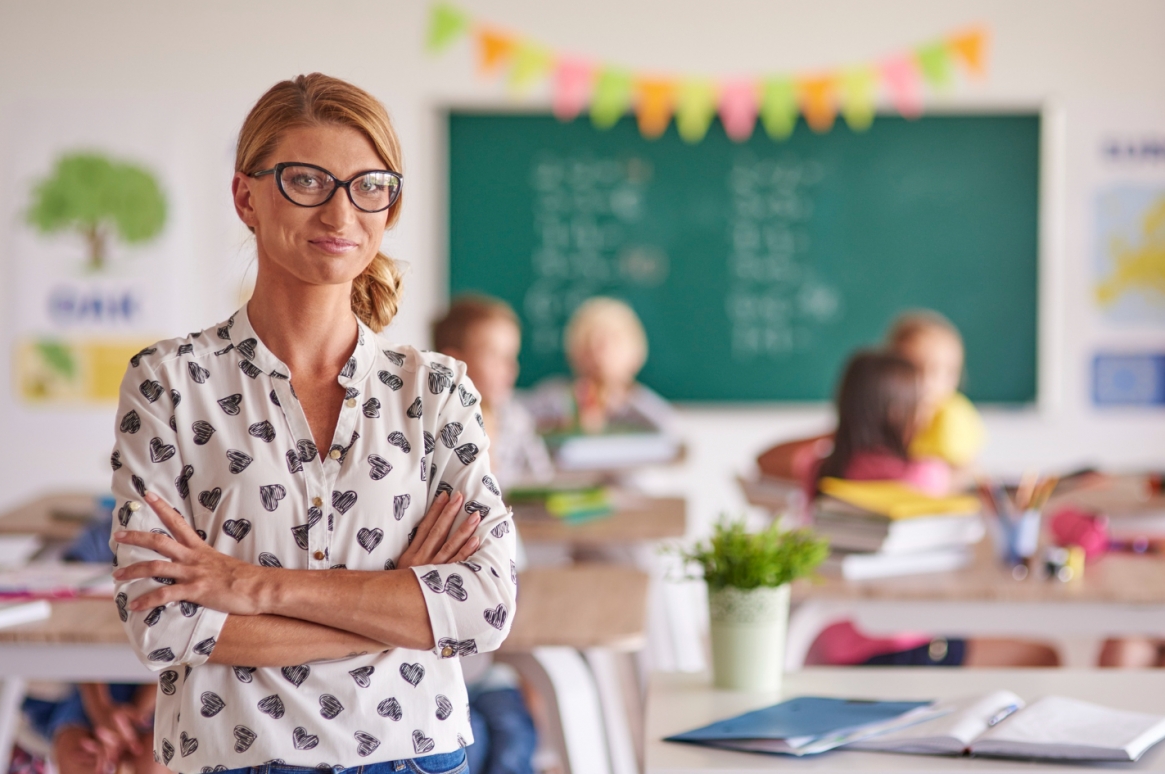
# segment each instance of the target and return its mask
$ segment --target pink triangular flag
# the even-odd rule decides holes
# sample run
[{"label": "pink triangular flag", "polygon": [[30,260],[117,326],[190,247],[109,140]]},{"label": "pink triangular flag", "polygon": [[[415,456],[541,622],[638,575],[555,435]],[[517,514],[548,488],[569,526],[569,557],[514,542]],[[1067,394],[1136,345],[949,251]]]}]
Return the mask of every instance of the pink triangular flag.
[{"label": "pink triangular flag", "polygon": [[911,119],[920,117],[923,111],[923,99],[920,76],[914,62],[904,56],[897,56],[884,61],[881,66],[882,74],[895,107],[902,116]]},{"label": "pink triangular flag", "polygon": [[553,111],[557,118],[564,121],[572,120],[579,115],[589,102],[592,91],[595,69],[592,64],[582,60],[565,58],[558,61],[554,78]]},{"label": "pink triangular flag", "polygon": [[725,81],[720,86],[719,115],[725,131],[729,138],[736,142],[747,141],[753,133],[758,112],[758,90],[756,82],[741,79]]}]

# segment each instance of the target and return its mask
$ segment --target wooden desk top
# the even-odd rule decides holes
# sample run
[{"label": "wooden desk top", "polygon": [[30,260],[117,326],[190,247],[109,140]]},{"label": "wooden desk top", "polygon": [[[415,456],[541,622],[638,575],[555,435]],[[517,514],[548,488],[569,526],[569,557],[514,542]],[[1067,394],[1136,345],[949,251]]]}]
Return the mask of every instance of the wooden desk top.
[{"label": "wooden desk top", "polygon": [[26,503],[0,515],[0,534],[34,534],[46,539],[66,541],[72,540],[85,526],[94,509],[94,493],[62,493],[44,496]]},{"label": "wooden desk top", "polygon": [[522,540],[528,543],[547,542],[561,542],[579,545],[605,545],[655,541],[683,537],[686,532],[686,501],[681,497],[653,497],[626,492],[615,492],[612,497],[615,507],[613,514],[577,524],[569,524],[547,515],[540,505],[523,504],[514,507],[515,522]]},{"label": "wooden desk top", "polygon": [[1014,580],[1007,569],[995,559],[990,539],[985,539],[976,546],[976,559],[970,566],[953,572],[920,574],[864,581],[852,581],[826,576],[818,584],[799,580],[794,586],[794,600],[814,599],[919,600],[1034,602],[1106,602],[1132,604],[1165,604],[1165,558],[1148,555],[1112,553],[1087,566],[1082,580],[1065,583],[1033,576],[1021,581]]},{"label": "wooden desk top", "polygon": [[[631,650],[642,646],[644,640],[648,578],[644,573],[625,567],[609,565],[577,565],[568,567],[531,569],[519,576],[519,600],[518,611],[504,649],[509,652],[529,650],[534,647],[555,645],[581,648],[604,646]],[[87,644],[123,645],[126,639],[113,602],[109,599],[74,599],[54,602],[51,618],[0,630],[0,643]]]},{"label": "wooden desk top", "polygon": [[1009,689],[1028,701],[1050,694],[1063,695],[1112,707],[1165,715],[1165,670],[945,669],[870,667],[810,668],[786,674],[783,695],[712,690],[707,674],[652,674],[647,695],[645,774],[741,774],[792,770],[854,774],[865,772],[980,772],[1027,774],[1039,772],[1119,770],[1143,772],[1165,770],[1165,742],[1149,750],[1137,764],[1070,764],[979,758],[840,751],[798,759],[787,756],[743,753],[661,741],[664,737],[800,695],[897,700],[931,700],[983,694],[998,689]]}]

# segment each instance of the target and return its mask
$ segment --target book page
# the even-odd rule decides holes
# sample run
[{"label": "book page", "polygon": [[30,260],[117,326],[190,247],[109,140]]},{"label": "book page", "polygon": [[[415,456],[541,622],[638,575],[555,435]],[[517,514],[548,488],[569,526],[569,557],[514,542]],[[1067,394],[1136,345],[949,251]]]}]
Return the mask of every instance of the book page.
[{"label": "book page", "polygon": [[1061,696],[1051,696],[1042,698],[983,734],[971,747],[972,753],[983,754],[1062,758],[1135,759],[1146,749],[1165,735],[1165,717],[1110,708]]},{"label": "book page", "polygon": [[958,698],[938,703],[931,709],[942,714],[906,728],[869,738],[850,745],[848,749],[924,753],[961,753],[979,736],[987,730],[992,720],[1023,706],[1022,699],[1010,691],[1001,690],[989,694]]}]

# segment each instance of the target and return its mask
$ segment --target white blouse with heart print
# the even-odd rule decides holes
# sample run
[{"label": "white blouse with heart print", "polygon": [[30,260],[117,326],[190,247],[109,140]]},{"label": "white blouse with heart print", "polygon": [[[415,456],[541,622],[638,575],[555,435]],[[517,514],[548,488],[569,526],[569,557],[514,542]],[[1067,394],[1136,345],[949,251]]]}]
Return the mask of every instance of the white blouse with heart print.
[{"label": "white blouse with heart print", "polygon": [[[475,511],[481,515],[479,550],[465,563],[411,567],[421,584],[436,645],[433,651],[401,650],[269,669],[207,663],[227,615],[192,603],[173,603],[136,614],[125,603],[167,581],[166,577],[118,583],[116,601],[129,638],[143,663],[160,674],[154,750],[159,762],[180,773],[242,768],[277,761],[301,767],[345,767],[453,751],[473,741],[459,657],[498,648],[514,616],[517,587],[514,532],[490,467],[477,396],[462,363],[440,355],[392,345],[360,323],[358,344],[337,379],[347,392],[330,450],[318,453],[287,368],[258,339],[243,308],[222,325],[147,348],[132,359],[122,385],[112,458],[116,529],[165,531],[142,497],[150,489],[177,508],[211,546],[231,556],[263,566],[305,570],[340,568],[364,571],[392,571],[432,501],[442,490],[464,492],[466,504],[456,524]],[[153,551],[111,543],[119,566],[160,557]]]}]

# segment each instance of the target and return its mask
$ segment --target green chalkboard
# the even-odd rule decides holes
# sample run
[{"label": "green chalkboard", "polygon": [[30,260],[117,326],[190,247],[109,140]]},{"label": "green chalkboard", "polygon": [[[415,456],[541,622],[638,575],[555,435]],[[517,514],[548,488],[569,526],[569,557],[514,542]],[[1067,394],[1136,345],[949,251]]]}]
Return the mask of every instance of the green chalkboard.
[{"label": "green chalkboard", "polygon": [[862,134],[841,126],[818,136],[801,124],[788,141],[776,143],[759,131],[742,145],[731,142],[717,123],[702,143],[686,145],[672,129],[655,141],[644,140],[630,118],[605,132],[583,119],[563,124],[549,116],[453,112],[449,115],[450,292],[479,291],[511,302],[524,322],[521,385],[566,371],[561,342],[564,323],[582,299],[600,294],[623,298],[638,311],[650,337],[650,356],[640,378],[671,401],[814,401],[828,399],[847,353],[879,341],[888,322],[903,309],[926,307],[942,311],[962,329],[967,345],[967,392],[974,401],[1032,403],[1036,390],[1038,189],[1040,118],[1033,114],[929,116],[913,122],[884,115]]}]

